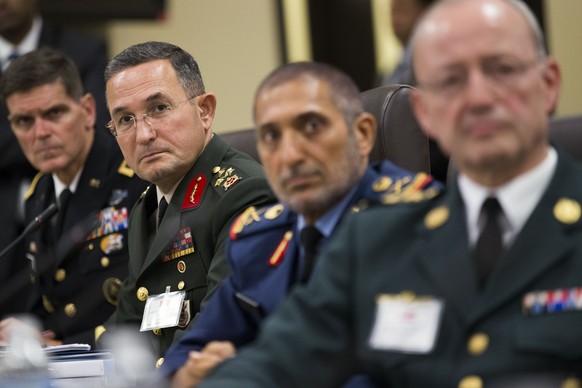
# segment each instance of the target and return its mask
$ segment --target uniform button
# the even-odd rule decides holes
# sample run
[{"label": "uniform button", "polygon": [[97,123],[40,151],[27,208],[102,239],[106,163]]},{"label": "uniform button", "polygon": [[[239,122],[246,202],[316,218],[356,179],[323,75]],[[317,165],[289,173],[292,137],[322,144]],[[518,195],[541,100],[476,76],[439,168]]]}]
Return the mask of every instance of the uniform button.
[{"label": "uniform button", "polygon": [[561,388],[580,388],[582,387],[582,383],[579,378],[571,377],[573,378],[568,378],[563,381],[561,385]]},{"label": "uniform button", "polygon": [[66,276],[66,272],[65,269],[60,268],[55,271],[54,277],[57,282],[61,282],[65,280]]},{"label": "uniform button", "polygon": [[178,284],[178,289],[181,290],[185,287],[185,283],[184,281],[180,281]]},{"label": "uniform button", "polygon": [[54,308],[52,304],[46,295],[42,295],[42,301],[43,305],[48,313],[52,313],[54,312]]},{"label": "uniform button", "polygon": [[152,330],[153,334],[157,336],[161,336],[162,332],[162,330],[158,328]]},{"label": "uniform button", "polygon": [[460,381],[458,387],[461,388],[482,388],[483,386],[483,382],[481,378],[478,376],[472,375],[464,378]]},{"label": "uniform button", "polygon": [[110,263],[110,259],[108,257],[104,256],[105,257],[102,257],[100,262],[102,267],[104,268],[108,267]]},{"label": "uniform button", "polygon": [[159,358],[156,362],[156,368],[162,367],[161,366],[164,362],[164,357]]},{"label": "uniform button", "polygon": [[94,245],[93,243],[89,243],[87,246],[87,250],[92,250],[94,249]]},{"label": "uniform button", "polygon": [[76,313],[76,306],[72,303],[70,303],[66,305],[64,309],[65,314],[69,317],[73,317]]},{"label": "uniform button", "polygon": [[483,333],[474,333],[469,340],[467,346],[468,350],[471,355],[476,356],[480,355],[486,351],[488,347],[489,343],[489,338],[487,334]]},{"label": "uniform button", "polygon": [[138,300],[143,301],[141,302],[146,301],[149,295],[149,292],[147,288],[143,287],[139,287],[136,293]]}]

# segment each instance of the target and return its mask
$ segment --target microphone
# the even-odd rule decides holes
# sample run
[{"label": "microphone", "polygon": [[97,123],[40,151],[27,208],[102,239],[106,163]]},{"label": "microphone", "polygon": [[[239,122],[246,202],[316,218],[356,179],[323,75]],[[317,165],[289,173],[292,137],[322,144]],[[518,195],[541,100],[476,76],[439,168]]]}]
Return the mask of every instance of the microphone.
[{"label": "microphone", "polygon": [[57,214],[59,210],[58,206],[54,203],[52,203],[31,222],[27,225],[22,233],[0,253],[0,260],[19,242],[25,237],[31,233],[37,230],[42,226],[55,215]]}]

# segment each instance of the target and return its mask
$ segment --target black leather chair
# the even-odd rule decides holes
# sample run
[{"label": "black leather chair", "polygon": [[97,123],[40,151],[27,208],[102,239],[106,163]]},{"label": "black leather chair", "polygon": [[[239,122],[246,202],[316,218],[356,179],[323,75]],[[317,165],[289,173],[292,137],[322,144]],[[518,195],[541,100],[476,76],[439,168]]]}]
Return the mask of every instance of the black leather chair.
[{"label": "black leather chair", "polygon": [[[370,161],[389,160],[406,169],[417,172],[421,171],[429,173],[431,169],[431,152],[428,138],[420,128],[411,108],[409,99],[412,87],[405,85],[386,85],[363,92],[362,97],[365,110],[373,114],[377,120],[377,139],[370,156]],[[254,129],[246,129],[222,134],[220,135],[235,148],[248,154],[259,161],[256,146],[256,135]]]},{"label": "black leather chair", "polygon": [[376,142],[370,156],[370,162],[389,160],[406,169],[417,172],[422,171],[430,173],[430,154],[429,139],[421,129],[412,111],[410,103],[410,93],[413,87],[405,85],[387,85],[364,91],[362,95],[364,109],[374,115],[377,121],[377,135]]},{"label": "black leather chair", "polygon": [[256,133],[254,127],[249,129],[238,130],[234,131],[220,134],[221,138],[228,142],[232,147],[249,155],[256,160],[260,162],[256,146]]},{"label": "black leather chair", "polygon": [[559,146],[577,160],[582,160],[582,115],[577,115],[573,116],[569,116],[551,119],[549,127],[549,140]]}]

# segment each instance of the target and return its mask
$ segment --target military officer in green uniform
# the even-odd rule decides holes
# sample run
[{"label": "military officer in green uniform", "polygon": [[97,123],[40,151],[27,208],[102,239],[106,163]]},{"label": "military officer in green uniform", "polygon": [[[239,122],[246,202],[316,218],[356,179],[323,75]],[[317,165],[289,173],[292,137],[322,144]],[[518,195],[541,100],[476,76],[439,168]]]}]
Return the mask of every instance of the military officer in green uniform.
[{"label": "military officer in green uniform", "polygon": [[555,106],[560,88],[560,70],[555,60],[547,56],[540,28],[522,0],[442,0],[426,13],[413,37],[413,67],[419,84],[411,102],[422,126],[454,160],[459,171],[446,193],[418,204],[406,203],[361,211],[348,221],[320,257],[311,283],[298,288],[264,326],[258,341],[222,365],[199,387],[335,387],[349,375],[362,370],[380,387],[580,387],[582,369],[582,166],[548,141],[548,116]]},{"label": "military officer in green uniform", "polygon": [[[84,94],[79,74],[73,62],[59,51],[44,48],[25,55],[14,61],[3,75],[0,89],[8,108],[11,127],[24,153],[33,166],[39,170],[25,196],[25,218],[28,223],[53,203],[59,204],[59,213],[51,221],[26,239],[26,257],[18,258],[25,262],[30,259],[31,274],[15,273],[11,282],[3,285],[2,298],[10,297],[19,291],[24,278],[30,290],[30,305],[25,309],[41,320],[45,344],[74,343],[78,342],[94,344],[94,327],[104,322],[114,311],[121,283],[128,273],[128,256],[127,233],[129,212],[146,186],[127,165],[113,138],[104,130],[95,130],[95,100],[91,94]],[[4,336],[13,319],[9,318],[0,323],[0,337]]]},{"label": "military officer in green uniform", "polygon": [[129,47],[114,58],[108,65],[105,73],[108,104],[112,119],[109,126],[130,166],[145,180],[153,183],[142,196],[131,215],[129,233],[130,273],[122,287],[116,312],[104,326],[97,328],[96,333],[104,343],[110,328],[122,324],[135,324],[149,336],[158,355],[163,356],[167,348],[189,325],[200,310],[202,302],[229,272],[225,257],[225,246],[230,224],[238,214],[250,206],[271,203],[274,199],[260,165],[250,157],[233,149],[211,130],[216,108],[216,95],[205,90],[199,68],[192,56],[177,46],[161,42],[148,42]]}]

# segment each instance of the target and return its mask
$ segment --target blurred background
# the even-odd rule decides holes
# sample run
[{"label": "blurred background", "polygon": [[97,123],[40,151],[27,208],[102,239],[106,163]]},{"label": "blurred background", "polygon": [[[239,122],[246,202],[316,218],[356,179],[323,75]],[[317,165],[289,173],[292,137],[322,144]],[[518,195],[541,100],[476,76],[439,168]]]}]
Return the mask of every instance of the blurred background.
[{"label": "blurred background", "polygon": [[[253,94],[261,79],[274,68],[284,62],[302,60],[319,60],[335,65],[349,73],[363,90],[376,86],[379,75],[391,71],[400,59],[402,48],[393,33],[390,21],[390,0],[87,0],[40,0],[42,15],[56,23],[101,36],[108,42],[110,57],[132,44],[150,40],[161,40],[177,44],[192,54],[199,63],[208,90],[216,93],[218,100],[218,113],[213,127],[218,133],[253,127],[251,114]],[[561,63],[563,74],[563,89],[556,116],[582,114],[582,57],[579,53],[582,40],[582,29],[578,25],[582,9],[582,0],[528,0],[527,2],[538,17],[546,34],[549,52]]]}]

